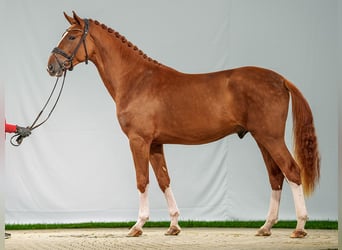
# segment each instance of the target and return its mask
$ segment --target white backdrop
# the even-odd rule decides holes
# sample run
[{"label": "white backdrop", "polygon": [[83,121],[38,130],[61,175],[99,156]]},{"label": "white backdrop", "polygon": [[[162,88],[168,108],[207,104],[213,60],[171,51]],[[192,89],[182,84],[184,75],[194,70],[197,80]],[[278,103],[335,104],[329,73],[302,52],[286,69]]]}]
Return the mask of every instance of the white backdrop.
[{"label": "white backdrop", "polygon": [[[146,1],[89,1],[5,0],[1,13],[1,80],[6,84],[6,121],[26,126],[30,125],[47,98],[54,82],[45,69],[50,52],[57,44],[68,25],[61,12],[74,10],[82,17],[96,19],[117,30],[151,57],[178,70],[190,73],[208,72],[246,65],[255,65],[270,68],[282,74],[297,85],[308,100],[312,107],[322,155],[320,184],[307,202],[310,219],[337,219],[338,134],[337,119],[337,0],[327,1],[312,0],[284,1],[263,0],[167,1],[152,0]],[[115,116],[115,105],[106,91],[94,66],[81,64],[68,74],[62,97],[50,121],[35,131],[19,148],[10,147],[8,135],[6,145],[6,223],[39,223],[101,221],[130,221],[136,219],[138,211],[138,195],[135,182],[135,174],[127,139],[121,131]],[[166,145],[165,149],[172,185],[181,213],[181,220],[253,220],[265,218],[269,204],[270,188],[265,167],[256,144],[249,134],[242,141],[234,135],[211,144],[196,146]],[[159,190],[151,170],[150,200],[151,220],[168,220],[168,214],[163,196]],[[285,182],[279,219],[295,219],[292,197]],[[292,123],[290,118],[287,128],[287,141],[290,147]]]}]

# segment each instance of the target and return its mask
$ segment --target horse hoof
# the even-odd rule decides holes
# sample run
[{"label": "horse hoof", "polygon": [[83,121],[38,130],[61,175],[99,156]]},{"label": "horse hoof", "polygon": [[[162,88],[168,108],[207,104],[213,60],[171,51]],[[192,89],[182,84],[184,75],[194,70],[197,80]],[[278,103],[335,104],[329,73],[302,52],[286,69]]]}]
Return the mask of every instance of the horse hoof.
[{"label": "horse hoof", "polygon": [[128,237],[137,237],[141,236],[143,232],[142,230],[135,227],[134,227],[132,228],[131,228],[127,236]]},{"label": "horse hoof", "polygon": [[308,233],[304,230],[300,229],[301,230],[297,230],[293,231],[291,235],[289,236],[292,238],[304,238],[307,234]]},{"label": "horse hoof", "polygon": [[256,236],[269,236],[271,235],[271,231],[264,228],[260,228],[255,235]]},{"label": "horse hoof", "polygon": [[165,234],[167,236],[174,236],[178,235],[181,231],[180,227],[178,226],[173,226],[169,227],[169,228]]}]

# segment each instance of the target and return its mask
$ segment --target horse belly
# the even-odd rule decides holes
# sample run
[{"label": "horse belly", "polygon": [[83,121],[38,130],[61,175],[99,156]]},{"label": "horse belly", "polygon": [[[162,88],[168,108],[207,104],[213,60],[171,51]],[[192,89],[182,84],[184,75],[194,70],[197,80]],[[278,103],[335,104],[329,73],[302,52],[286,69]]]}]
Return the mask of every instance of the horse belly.
[{"label": "horse belly", "polygon": [[232,129],[218,130],[219,131],[207,130],[185,131],[182,129],[178,130],[173,133],[166,133],[162,134],[155,139],[154,141],[158,143],[165,144],[179,144],[192,145],[209,143],[218,140],[236,132],[236,128],[230,128]]},{"label": "horse belly", "polygon": [[233,120],[227,119],[223,119],[221,116],[219,119],[215,119],[211,116],[212,117],[204,116],[199,117],[189,116],[191,117],[181,119],[173,120],[166,123],[162,123],[158,128],[155,140],[156,142],[166,144],[186,144],[190,145],[201,144],[212,142],[222,138],[230,134],[238,132],[239,127]]}]

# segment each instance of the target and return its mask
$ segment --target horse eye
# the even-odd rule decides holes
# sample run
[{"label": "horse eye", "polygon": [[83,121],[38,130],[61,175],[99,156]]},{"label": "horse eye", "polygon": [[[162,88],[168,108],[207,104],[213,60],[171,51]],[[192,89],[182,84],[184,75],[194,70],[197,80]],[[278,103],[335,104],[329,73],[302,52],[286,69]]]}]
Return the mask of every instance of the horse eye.
[{"label": "horse eye", "polygon": [[70,40],[75,40],[75,36],[70,35],[68,38]]}]

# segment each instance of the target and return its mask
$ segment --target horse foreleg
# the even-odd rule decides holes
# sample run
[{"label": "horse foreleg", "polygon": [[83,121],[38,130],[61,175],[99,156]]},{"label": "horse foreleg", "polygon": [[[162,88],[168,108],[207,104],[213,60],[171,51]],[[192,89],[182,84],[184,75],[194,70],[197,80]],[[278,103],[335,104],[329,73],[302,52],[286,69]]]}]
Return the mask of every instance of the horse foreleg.
[{"label": "horse foreleg", "polygon": [[163,150],[163,144],[152,144],[150,152],[150,161],[154,171],[160,188],[163,192],[165,196],[167,203],[170,216],[171,220],[170,226],[165,235],[177,235],[180,233],[181,229],[178,224],[179,210],[176,203],[173,193],[170,186],[170,180],[167,168]]},{"label": "horse foreleg", "polygon": [[140,137],[137,137],[133,139],[130,138],[130,145],[134,161],[136,173],[137,187],[139,191],[139,212],[138,219],[134,226],[130,230],[128,234],[129,237],[136,237],[142,235],[142,228],[146,222],[149,218],[149,206],[148,193],[149,173],[148,169],[149,165],[148,161],[149,149],[150,146]]},{"label": "horse foreleg", "polygon": [[134,226],[129,230],[128,237],[137,237],[141,235],[142,235],[143,231],[142,228],[146,222],[149,218],[149,208],[148,191],[148,187],[147,185],[144,193],[139,192],[139,202],[140,200],[139,208],[139,212],[138,219]]},{"label": "horse foreleg", "polygon": [[177,235],[180,233],[181,229],[179,225],[178,226],[179,210],[177,206],[176,201],[172,192],[171,187],[169,187],[165,189],[164,193],[168,206],[170,216],[171,220],[170,226],[165,235]]}]

